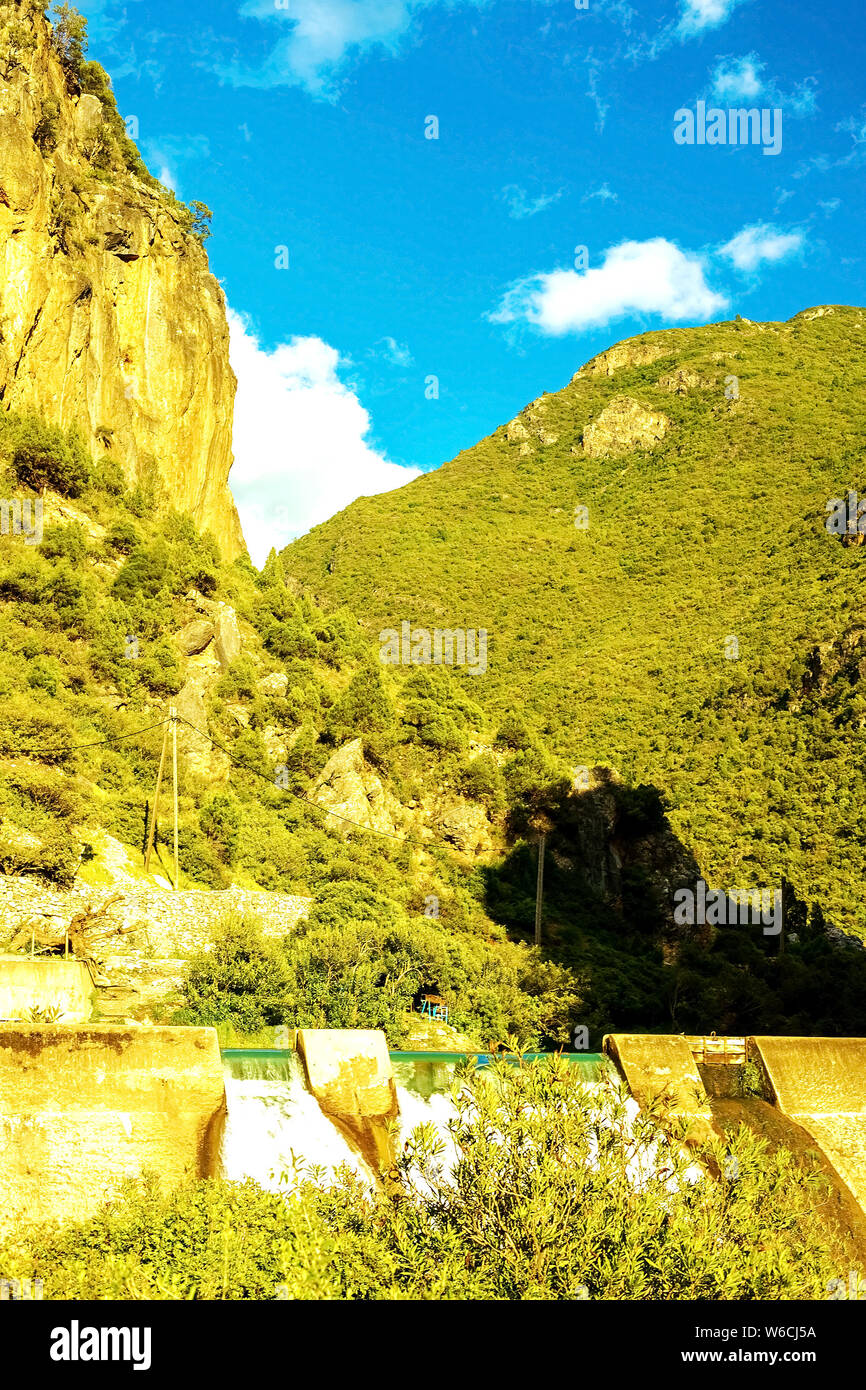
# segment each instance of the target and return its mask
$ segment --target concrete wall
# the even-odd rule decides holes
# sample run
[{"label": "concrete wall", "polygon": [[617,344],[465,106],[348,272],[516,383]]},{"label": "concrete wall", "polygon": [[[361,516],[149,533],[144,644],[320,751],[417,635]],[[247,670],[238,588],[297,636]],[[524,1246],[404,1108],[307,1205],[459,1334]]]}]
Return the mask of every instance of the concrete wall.
[{"label": "concrete wall", "polygon": [[116,1188],[121,1178],[154,1171],[167,1189],[189,1177],[216,1175],[225,1103],[223,1072],[215,1029],[95,1025],[0,1025],[0,1231],[12,1230],[20,1221],[53,1218],[79,1219],[92,1213]]},{"label": "concrete wall", "polygon": [[380,1030],[335,1030],[299,1029],[297,1035],[297,1046],[304,1062],[309,1088],[325,1114],[329,1116],[366,1159],[376,1173],[380,1167],[388,1168],[393,1160],[387,1133],[387,1123],[397,1117],[398,1100],[385,1033]]},{"label": "concrete wall", "polygon": [[689,1122],[688,1139],[698,1144],[710,1136],[712,1129],[711,1113],[706,1092],[691,1050],[683,1035],[644,1035],[614,1034],[604,1036],[603,1052],[613,1060],[626,1081],[633,1096],[641,1106],[664,1099],[663,1111],[666,1115],[681,1117]]},{"label": "concrete wall", "polygon": [[91,999],[94,988],[89,972],[84,962],[78,960],[41,957],[30,958],[18,955],[0,956],[0,1021],[22,1020],[34,1006],[44,1009],[61,1009],[61,1014],[57,1022],[85,1022],[91,1017]]},{"label": "concrete wall", "polygon": [[744,1039],[749,1060],[760,1064],[773,1106],[753,1097],[737,1096],[738,1083],[745,1075],[745,1066],[714,1063],[697,1064],[685,1036],[616,1034],[604,1037],[604,1052],[614,1060],[638,1103],[645,1107],[655,1096],[667,1095],[667,1113],[693,1115],[695,1122],[690,1139],[735,1128],[741,1121],[800,1156],[813,1146],[833,1186],[836,1214],[860,1250],[866,1248],[866,1038],[758,1036]]},{"label": "concrete wall", "polygon": [[866,1038],[833,1038],[756,1036],[750,1040],[750,1054],[762,1065],[777,1107],[791,1117],[813,1137],[853,1195],[862,1211],[866,1212]]}]

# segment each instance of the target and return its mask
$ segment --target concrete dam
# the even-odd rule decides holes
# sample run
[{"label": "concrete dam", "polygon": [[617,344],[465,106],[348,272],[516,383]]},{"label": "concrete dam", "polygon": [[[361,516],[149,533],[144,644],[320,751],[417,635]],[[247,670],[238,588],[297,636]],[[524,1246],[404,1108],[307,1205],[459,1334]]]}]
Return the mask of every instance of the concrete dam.
[{"label": "concrete dam", "polygon": [[[866,1258],[866,1038],[754,1036],[735,1039],[688,1038],[682,1035],[618,1035],[606,1036],[603,1050],[616,1064],[639,1105],[662,1100],[667,1114],[686,1121],[687,1143],[702,1143],[712,1132],[722,1137],[744,1123],[772,1146],[783,1146],[799,1158],[814,1157],[830,1185],[830,1197],[818,1204],[827,1216],[842,1222]],[[744,1081],[747,1068],[759,1079],[761,1094],[751,1093]]]},{"label": "concrete dam", "polygon": [[[0,1230],[7,1231],[26,1221],[83,1219],[99,1208],[124,1179],[156,1172],[167,1187],[198,1177],[250,1178],[276,1191],[312,1162],[331,1172],[344,1163],[372,1183],[388,1170],[393,1150],[422,1121],[432,1122],[443,1136],[453,1110],[448,1081],[462,1054],[390,1054],[384,1034],[376,1030],[299,1030],[286,1050],[221,1052],[213,1028],[67,1024],[0,1024]],[[604,1041],[604,1056],[566,1054],[592,1083],[604,1069],[616,1068],[639,1106],[654,1104],[685,1122],[685,1142],[695,1146],[744,1122],[771,1143],[817,1158],[832,1186],[831,1208],[866,1250],[866,1039],[787,1038],[697,1039],[674,1035],[614,1034]],[[746,1068],[761,1078],[760,1096],[741,1084]]]}]

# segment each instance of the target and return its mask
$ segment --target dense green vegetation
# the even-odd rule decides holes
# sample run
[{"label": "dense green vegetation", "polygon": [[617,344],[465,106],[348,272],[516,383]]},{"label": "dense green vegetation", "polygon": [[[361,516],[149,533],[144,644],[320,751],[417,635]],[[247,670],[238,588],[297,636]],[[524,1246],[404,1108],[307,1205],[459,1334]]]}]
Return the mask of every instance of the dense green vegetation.
[{"label": "dense green vegetation", "polygon": [[458,1159],[452,1173],[444,1163],[444,1141],[430,1125],[418,1126],[399,1155],[387,1188],[371,1194],[350,1174],[333,1185],[309,1179],[290,1195],[265,1193],[253,1183],[203,1181],[165,1197],[155,1181],[127,1192],[86,1223],[30,1231],[0,1246],[5,1278],[43,1277],[45,1299],[231,1299],[781,1300],[826,1298],[828,1284],[852,1259],[839,1233],[822,1223],[815,1210],[823,1189],[821,1176],[742,1128],[723,1146],[719,1140],[700,1155],[716,1178],[697,1167],[650,1113],[629,1117],[624,1099],[616,1092],[589,1095],[569,1066],[556,1058],[551,1064],[497,1065],[492,1078],[466,1074],[455,1086],[456,1116],[450,1128]]},{"label": "dense green vegetation", "polygon": [[542,959],[537,951],[496,938],[492,942],[469,930],[446,932],[430,918],[412,917],[384,893],[368,886],[338,882],[321,889],[308,919],[280,944],[263,940],[254,922],[229,919],[217,933],[211,949],[190,961],[186,989],[187,1006],[171,1015],[171,1022],[230,1026],[236,1035],[251,1036],[279,1024],[311,1028],[382,1028],[395,1049],[406,1043],[408,1016],[426,991],[449,999],[451,1023],[486,1046],[499,1045],[509,1034],[526,1048],[538,1047],[542,1041],[567,1044],[579,1006],[571,973]]},{"label": "dense green vegetation", "polygon": [[[4,873],[37,873],[63,887],[72,883],[101,829],[125,843],[132,863],[141,863],[147,801],[155,780],[162,729],[131,736],[165,717],[165,703],[183,684],[182,658],[170,636],[194,617],[185,596],[191,589],[233,604],[248,634],[243,654],[215,681],[203,729],[236,761],[214,784],[204,739],[182,731],[180,843],[184,885],[219,888],[234,882],[314,896],[315,910],[286,953],[288,976],[275,969],[264,997],[248,979],[243,986],[193,983],[178,1020],[224,1022],[244,1034],[280,1021],[385,1026],[394,1044],[405,1034],[405,1012],[423,987],[448,996],[457,1024],[484,1045],[511,1032],[529,1045],[568,1043],[578,1001],[575,977],[507,939],[506,928],[484,912],[484,875],[442,843],[425,846],[410,827],[402,839],[361,833],[349,839],[305,798],[336,745],[361,733],[380,769],[391,766],[396,793],[408,801],[423,790],[436,720],[465,731],[474,707],[445,681],[412,683],[405,718],[370,664],[354,618],[345,611],[326,614],[309,600],[290,594],[276,560],[259,576],[245,560],[226,568],[211,536],[200,537],[188,517],[173,512],[153,476],[129,489],[116,464],[94,464],[77,436],[32,417],[4,416],[0,422],[0,496],[43,486],[66,498],[66,522],[57,524],[49,492],[42,544],[32,545],[13,532],[0,536],[0,865]],[[464,742],[436,769],[456,782],[473,777]],[[264,693],[261,680],[277,670],[287,677],[285,695]],[[291,742],[283,764],[273,736]],[[488,798],[491,779],[480,778],[475,791]],[[436,919],[423,915],[431,895],[437,905]]]},{"label": "dense green vegetation", "polygon": [[[640,340],[662,353],[654,362],[581,377],[556,394],[539,398],[523,417],[529,455],[501,429],[439,470],[385,496],[361,499],[283,553],[288,572],[326,602],[351,604],[363,618],[372,650],[379,631],[407,621],[424,626],[487,628],[490,651],[485,675],[453,675],[494,726],[518,712],[548,752],[574,766],[610,765],[626,782],[658,787],[670,809],[670,823],[710,883],[790,884],[840,928],[866,936],[866,903],[853,886],[866,878],[866,857],[858,810],[864,799],[862,549],[844,546],[825,530],[826,501],[861,483],[864,444],[862,310],[842,307],[820,317],[767,325],[739,321],[646,335]],[[673,425],[657,448],[599,457],[584,454],[581,431],[615,396],[624,394],[669,417]],[[681,395],[658,385],[676,367],[700,379]],[[574,526],[577,505],[589,507],[588,530]],[[726,658],[726,638],[738,638],[739,659]],[[727,398],[725,381],[737,377],[739,397]]]},{"label": "dense green vegetation", "polygon": [[[350,603],[313,597],[298,577],[327,527],[256,572],[245,559],[226,567],[213,540],[172,510],[153,475],[128,486],[117,463],[93,463],[78,437],[33,417],[5,416],[0,423],[1,496],[45,486],[68,499],[63,525],[48,516],[41,546],[0,535],[0,745],[5,771],[0,794],[0,868],[71,883],[100,828],[120,839],[140,865],[147,799],[154,782],[162,730],[126,737],[164,718],[166,701],[183,687],[185,664],[172,637],[196,615],[187,594],[232,604],[242,625],[243,651],[209,686],[196,722],[232,763],[189,730],[182,730],[180,847],[184,884],[218,888],[233,882],[311,896],[312,918],[281,956],[287,970],[280,999],[193,976],[179,1016],[252,1034],[290,1016],[292,1022],[384,1025],[394,1045],[404,1036],[406,1011],[422,990],[442,994],[458,1027],[483,1046],[511,1031],[528,1045],[567,1045],[575,1024],[587,1025],[593,1047],[607,1030],[861,1033],[866,1021],[866,952],[838,945],[826,928],[857,929],[863,904],[841,872],[856,874],[863,841],[848,798],[863,776],[853,737],[859,722],[858,550],[827,535],[817,497],[844,492],[841,475],[824,473],[811,514],[797,519],[793,483],[786,491],[795,543],[764,536],[786,578],[771,580],[765,552],[756,550],[749,583],[766,585],[766,646],[758,659],[696,663],[690,684],[674,681],[683,622],[695,629],[700,595],[722,584],[721,558],[710,548],[700,573],[686,541],[683,562],[693,594],[687,604],[676,563],[668,565],[670,635],[654,644],[643,617],[640,649],[653,665],[636,688],[611,678],[604,703],[587,671],[574,686],[573,658],[548,632],[545,651],[572,703],[568,724],[510,696],[501,711],[495,642],[484,677],[442,667],[382,666],[377,638]],[[700,877],[724,886],[783,886],[786,927],[781,937],[747,926],[686,930],[672,925],[672,889]],[[352,830],[309,803],[331,754],[355,737],[396,808],[392,836]],[[673,507],[685,506],[669,455],[633,457],[651,502],[661,472]],[[532,949],[538,831],[548,834],[542,949]],[[509,662],[517,690],[532,694],[540,658]],[[471,813],[487,838],[479,850],[449,827]],[[597,575],[586,591],[593,615],[614,601]],[[800,597],[799,642],[773,656]],[[657,603],[660,581],[631,591],[638,615]],[[378,501],[387,511],[434,484],[424,480]],[[594,564],[611,568],[621,532],[608,533]],[[723,604],[745,603],[738,575],[726,573]],[[574,777],[592,728],[591,750],[608,758]],[[833,316],[785,331],[825,334]],[[648,545],[662,520],[642,503]],[[447,596],[456,555],[437,566]],[[636,668],[634,647],[620,653],[626,678]],[[500,602],[525,612],[515,585]],[[735,325],[717,329],[722,343],[746,331]],[[362,527],[356,555],[373,545]],[[355,573],[361,605],[373,603]],[[569,544],[592,544],[592,527]],[[440,484],[455,490],[453,464]],[[604,662],[616,656],[598,637]],[[430,527],[420,519],[419,551]],[[388,557],[379,566],[387,593]]]}]

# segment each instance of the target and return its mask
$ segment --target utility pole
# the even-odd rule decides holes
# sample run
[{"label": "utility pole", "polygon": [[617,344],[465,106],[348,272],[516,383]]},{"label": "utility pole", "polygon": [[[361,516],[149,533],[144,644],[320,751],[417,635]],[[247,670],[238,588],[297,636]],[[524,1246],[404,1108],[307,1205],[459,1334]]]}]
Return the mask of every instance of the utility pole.
[{"label": "utility pole", "polygon": [[172,725],[173,751],[173,791],[174,813],[174,888],[176,892],[179,887],[178,822],[178,775],[177,752],[177,715],[175,706],[170,706],[170,717]]},{"label": "utility pole", "polygon": [[164,728],[164,735],[158,772],[152,813],[147,841],[144,863],[144,872],[148,873],[151,853],[153,845],[156,826],[159,797],[163,775],[167,749],[168,737],[168,722]]},{"label": "utility pole", "polygon": [[543,889],[543,873],[545,846],[545,834],[541,832],[538,844],[538,855],[535,924],[535,932],[534,939],[536,947],[541,944],[541,924]]}]

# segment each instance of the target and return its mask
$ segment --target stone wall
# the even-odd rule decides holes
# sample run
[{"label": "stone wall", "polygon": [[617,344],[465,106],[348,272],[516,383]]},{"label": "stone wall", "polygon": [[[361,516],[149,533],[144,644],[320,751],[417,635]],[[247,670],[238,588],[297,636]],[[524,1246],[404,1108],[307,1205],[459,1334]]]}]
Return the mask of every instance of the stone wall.
[{"label": "stone wall", "polygon": [[309,910],[311,899],[287,894],[232,888],[223,891],[183,890],[177,892],[149,887],[99,888],[82,886],[66,892],[51,889],[33,878],[0,876],[0,941],[9,939],[13,930],[29,918],[54,920],[62,929],[72,916],[87,906],[99,907],[113,897],[119,899],[112,911],[113,919],[130,929],[129,945],[154,957],[184,958],[208,946],[214,929],[226,912],[244,912],[258,917],[265,935],[280,936],[294,929]]}]

